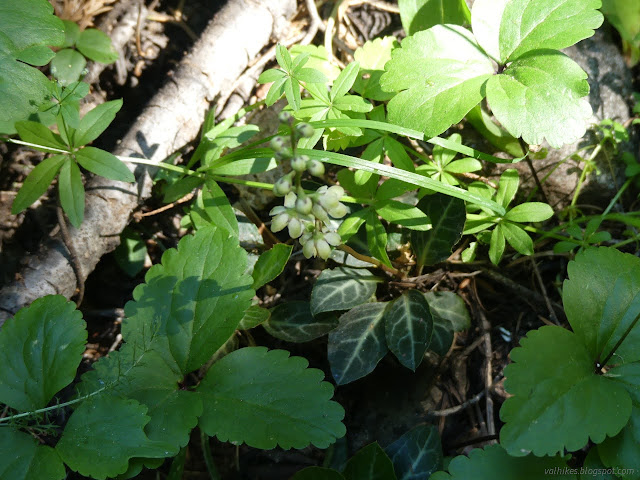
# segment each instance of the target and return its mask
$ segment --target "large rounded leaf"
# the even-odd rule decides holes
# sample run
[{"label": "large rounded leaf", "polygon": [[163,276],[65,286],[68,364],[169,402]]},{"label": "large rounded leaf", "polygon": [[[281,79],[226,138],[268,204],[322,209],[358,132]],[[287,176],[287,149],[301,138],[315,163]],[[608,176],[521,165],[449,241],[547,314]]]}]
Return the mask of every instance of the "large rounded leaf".
[{"label": "large rounded leaf", "polygon": [[48,446],[40,445],[32,436],[3,425],[0,429],[0,472],[0,480],[32,480],[36,479],[49,480],[61,480],[66,478],[66,472],[62,461],[56,451]]},{"label": "large rounded leaf", "polygon": [[330,399],[333,394],[333,387],[328,383],[322,381],[324,375],[320,370],[307,368],[308,362],[300,357],[290,357],[288,352],[281,350],[268,351],[265,347],[249,347],[232,352],[214,364],[196,390],[203,396],[204,412],[200,419],[200,426],[207,435],[237,444],[246,443],[250,446],[263,449],[270,449],[279,446],[284,449],[303,448],[311,444],[324,449],[345,434],[345,428],[341,421],[344,416],[344,408]]}]

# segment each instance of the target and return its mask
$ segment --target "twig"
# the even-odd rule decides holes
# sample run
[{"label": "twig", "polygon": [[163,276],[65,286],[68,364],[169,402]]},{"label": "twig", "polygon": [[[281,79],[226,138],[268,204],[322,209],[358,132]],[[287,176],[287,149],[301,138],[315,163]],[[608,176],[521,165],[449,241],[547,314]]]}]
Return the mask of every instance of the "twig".
[{"label": "twig", "polygon": [[193,198],[195,194],[191,192],[175,201],[157,209],[153,210],[149,212],[143,212],[145,213],[138,212],[134,214],[134,218],[138,220],[144,217],[152,216],[174,208],[176,206],[189,201]]},{"label": "twig", "polygon": [[328,57],[328,61],[332,62],[334,59],[332,43],[333,42],[334,30],[336,26],[336,18],[338,17],[339,11],[341,5],[343,0],[337,0],[334,5],[330,16],[328,20],[327,20],[324,39],[324,45],[327,51]]},{"label": "twig", "polygon": [[57,217],[61,235],[64,243],[69,253],[69,261],[76,277],[77,287],[78,291],[76,301],[78,308],[82,302],[84,295],[84,281],[82,271],[82,267],[78,257],[78,255],[69,232],[60,202],[58,202],[57,210]]},{"label": "twig", "polygon": [[485,395],[486,391],[485,389],[474,396],[462,403],[456,406],[445,409],[440,410],[430,411],[426,414],[429,416],[439,417],[443,417],[451,415],[457,413],[474,404],[478,402]]},{"label": "twig", "polygon": [[268,246],[272,246],[279,243],[282,243],[266,226],[255,212],[247,200],[243,198],[239,199],[240,206],[240,210],[246,215],[248,219],[258,227],[258,232],[262,235],[264,240],[269,244]]},{"label": "twig", "polygon": [[560,325],[560,323],[551,304],[551,302],[548,296],[547,291],[540,273],[536,261],[531,257],[531,262],[533,267],[534,273],[536,277],[549,312],[550,317],[556,325]]},{"label": "twig", "polygon": [[358,253],[350,247],[344,244],[337,247],[337,249],[341,250],[351,255],[359,260],[370,263],[387,272],[399,277],[401,277],[405,274],[399,270],[395,268],[387,266],[378,260],[372,257]]},{"label": "twig", "polygon": [[482,337],[484,341],[485,367],[485,380],[486,408],[486,413],[487,431],[488,435],[495,435],[494,409],[493,400],[490,394],[490,390],[493,382],[492,379],[492,355],[491,332],[491,326],[482,308],[478,308],[478,313],[481,320],[481,329],[483,333]]}]

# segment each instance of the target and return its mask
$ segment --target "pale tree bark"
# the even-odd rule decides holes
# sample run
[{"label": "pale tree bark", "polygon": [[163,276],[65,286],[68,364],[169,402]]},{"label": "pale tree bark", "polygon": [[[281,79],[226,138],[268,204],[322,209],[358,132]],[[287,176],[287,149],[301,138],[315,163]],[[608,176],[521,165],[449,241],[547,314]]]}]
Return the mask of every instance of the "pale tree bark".
[{"label": "pale tree bark", "polygon": [[[295,9],[295,0],[229,0],[226,6],[218,13],[166,84],[152,99],[113,153],[124,156],[139,156],[159,162],[197,136],[206,112],[217,96],[225,96],[236,80],[264,47],[284,32]],[[145,167],[135,169],[137,184],[118,183],[95,176],[86,186],[86,205],[84,222],[79,229],[70,229],[84,278],[90,273],[103,255],[113,250],[119,243],[119,235],[127,224],[134,209],[150,195],[151,181]],[[69,255],[62,241],[56,236],[44,241],[38,252],[27,257],[16,281],[0,290],[0,325],[22,307],[45,295],[58,294],[71,298],[77,289],[76,277],[69,261]]]}]

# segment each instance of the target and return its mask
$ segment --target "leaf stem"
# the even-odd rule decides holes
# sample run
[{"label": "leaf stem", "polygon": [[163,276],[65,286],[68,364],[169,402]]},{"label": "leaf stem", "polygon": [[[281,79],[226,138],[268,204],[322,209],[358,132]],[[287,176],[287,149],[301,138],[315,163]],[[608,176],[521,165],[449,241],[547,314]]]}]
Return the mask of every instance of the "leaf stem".
[{"label": "leaf stem", "polygon": [[601,371],[605,367],[622,343],[628,336],[630,332],[636,325],[640,319],[640,312],[636,317],[631,323],[627,329],[607,356],[602,362],[598,362],[601,366]]},{"label": "leaf stem", "polygon": [[209,439],[208,435],[200,428],[200,434],[201,446],[205,463],[210,476],[211,480],[221,480],[220,474],[216,466],[211,453]]},{"label": "leaf stem", "polygon": [[385,271],[394,275],[403,279],[404,273],[397,269],[386,265],[380,261],[374,258],[357,252],[347,245],[343,244],[335,248],[345,252],[351,255],[359,260],[370,263]]},{"label": "leaf stem", "polygon": [[48,151],[54,153],[61,153],[70,154],[71,152],[67,150],[60,149],[41,145],[23,141],[11,138],[6,141],[16,144],[28,146],[39,149]]}]

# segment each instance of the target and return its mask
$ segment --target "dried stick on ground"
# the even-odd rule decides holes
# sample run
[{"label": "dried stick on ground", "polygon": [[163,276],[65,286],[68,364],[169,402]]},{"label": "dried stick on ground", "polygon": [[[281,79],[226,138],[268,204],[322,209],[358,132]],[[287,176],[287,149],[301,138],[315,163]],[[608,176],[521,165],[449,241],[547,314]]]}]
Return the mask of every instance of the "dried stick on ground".
[{"label": "dried stick on ground", "polygon": [[[295,10],[295,0],[231,0],[216,16],[170,80],[149,103],[114,153],[125,156],[141,156],[158,162],[196,137],[210,102],[231,87],[250,62],[271,39],[277,36]],[[136,168],[138,183],[134,185],[95,178],[86,186],[87,199],[84,222],[80,228],[71,230],[84,275],[89,275],[103,255],[115,249],[119,242],[119,235],[128,222],[132,212],[150,193],[151,181],[145,169]],[[50,294],[60,294],[70,298],[76,290],[76,278],[59,236],[45,241],[37,253],[26,258],[19,280],[0,290],[0,325],[18,310],[38,298]]]}]

